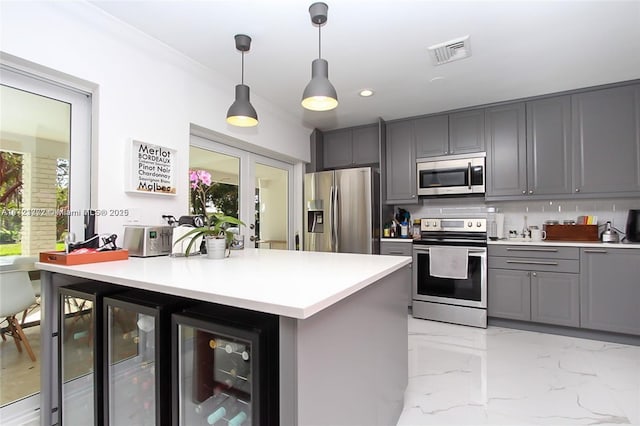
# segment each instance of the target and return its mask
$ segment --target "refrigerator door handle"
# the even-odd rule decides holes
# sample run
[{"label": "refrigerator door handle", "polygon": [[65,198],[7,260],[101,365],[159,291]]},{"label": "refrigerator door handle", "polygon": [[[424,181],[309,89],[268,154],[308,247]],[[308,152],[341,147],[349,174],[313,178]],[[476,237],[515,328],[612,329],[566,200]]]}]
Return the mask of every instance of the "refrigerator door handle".
[{"label": "refrigerator door handle", "polygon": [[330,190],[329,206],[329,210],[330,230],[329,228],[330,236],[330,251],[335,252],[335,242],[334,238],[335,232],[334,230],[335,226],[335,217],[334,210],[335,212],[334,199],[334,195],[335,187],[331,185]]},{"label": "refrigerator door handle", "polygon": [[332,236],[334,243],[333,252],[340,252],[338,233],[339,234],[338,224],[339,214],[339,188],[337,185],[334,189],[334,200],[333,207],[332,211],[334,216],[332,220],[333,226],[333,236]]}]

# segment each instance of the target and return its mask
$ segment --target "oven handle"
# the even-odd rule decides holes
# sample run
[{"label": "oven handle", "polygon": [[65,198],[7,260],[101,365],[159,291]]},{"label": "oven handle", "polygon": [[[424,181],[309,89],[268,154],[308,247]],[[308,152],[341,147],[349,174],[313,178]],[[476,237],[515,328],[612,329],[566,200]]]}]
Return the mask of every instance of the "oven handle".
[{"label": "oven handle", "polygon": [[[484,248],[468,248],[468,253],[471,254],[475,254],[486,255],[488,249]],[[426,247],[422,246],[424,247],[413,247],[413,251],[419,253],[429,253],[429,247]],[[451,246],[454,247],[458,247],[456,246]]]}]

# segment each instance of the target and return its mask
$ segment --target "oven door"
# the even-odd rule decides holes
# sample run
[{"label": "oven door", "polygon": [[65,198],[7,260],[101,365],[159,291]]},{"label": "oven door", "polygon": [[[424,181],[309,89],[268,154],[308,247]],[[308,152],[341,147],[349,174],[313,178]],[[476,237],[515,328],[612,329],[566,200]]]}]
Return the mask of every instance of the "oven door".
[{"label": "oven door", "polygon": [[434,302],[462,306],[481,308],[487,308],[487,247],[467,247],[469,253],[468,266],[468,279],[458,279],[434,277],[430,275],[429,246],[413,246],[413,275],[412,292],[413,300]]},{"label": "oven door", "polygon": [[485,158],[469,158],[418,162],[416,166],[417,168],[417,187],[418,195],[426,196],[431,195],[474,194],[483,194],[485,191]]}]

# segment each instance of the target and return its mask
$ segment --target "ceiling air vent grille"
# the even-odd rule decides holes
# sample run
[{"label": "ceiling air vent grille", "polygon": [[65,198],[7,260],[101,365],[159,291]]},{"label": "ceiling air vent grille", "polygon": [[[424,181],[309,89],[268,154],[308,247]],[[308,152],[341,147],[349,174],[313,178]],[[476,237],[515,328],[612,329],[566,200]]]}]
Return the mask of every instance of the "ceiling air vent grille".
[{"label": "ceiling air vent grille", "polygon": [[440,65],[451,62],[471,56],[471,50],[470,48],[469,35],[428,47],[429,53],[435,65]]}]

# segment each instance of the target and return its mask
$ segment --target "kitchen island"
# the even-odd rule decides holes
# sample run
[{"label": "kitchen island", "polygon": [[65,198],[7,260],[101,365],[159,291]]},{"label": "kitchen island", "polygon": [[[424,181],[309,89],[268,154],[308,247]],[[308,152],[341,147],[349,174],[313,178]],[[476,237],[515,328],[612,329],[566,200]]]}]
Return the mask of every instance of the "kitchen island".
[{"label": "kitchen island", "polygon": [[249,249],[232,252],[231,257],[224,260],[161,257],[69,266],[41,263],[43,288],[42,372],[42,424],[50,425],[56,422],[55,412],[51,417],[43,415],[56,408],[58,379],[54,377],[58,330],[58,289],[62,286],[86,280],[94,280],[277,315],[279,319],[279,400],[280,424],[384,425],[395,424],[401,412],[408,375],[407,358],[407,282],[410,278],[409,257]]}]

